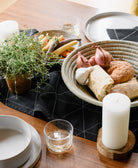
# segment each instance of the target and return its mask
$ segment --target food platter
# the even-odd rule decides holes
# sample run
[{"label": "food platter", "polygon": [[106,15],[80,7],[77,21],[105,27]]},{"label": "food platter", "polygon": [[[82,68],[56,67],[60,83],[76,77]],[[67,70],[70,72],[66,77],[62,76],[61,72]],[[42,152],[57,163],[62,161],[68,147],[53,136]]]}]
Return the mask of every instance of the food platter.
[{"label": "food platter", "polygon": [[100,40],[108,40],[110,39],[106,31],[106,29],[110,29],[125,28],[135,28],[133,27],[137,26],[138,21],[138,17],[134,15],[128,13],[120,12],[104,12],[106,13],[101,13],[94,16],[89,19],[88,20],[85,25],[85,34],[88,40],[92,41],[92,42]]},{"label": "food platter", "polygon": [[[120,58],[125,61],[127,61],[134,67],[135,73],[135,77],[138,78],[138,43],[134,42],[117,40],[108,40],[104,41],[100,41],[92,43],[93,42],[83,45],[72,52],[63,62],[61,71],[64,82],[71,92],[72,92],[81,99],[85,101],[98,106],[102,106],[102,102],[97,100],[93,93],[89,90],[87,86],[78,84],[78,83],[75,78],[75,73],[77,68],[76,65],[76,60],[77,58],[73,56],[76,54],[80,51],[86,58],[89,58],[94,55],[95,51],[91,46],[93,45],[100,46],[104,49],[108,51],[112,54],[113,58],[120,59]],[[135,99],[137,100],[131,101],[131,107],[133,107],[138,106],[138,99]]]},{"label": "food platter", "polygon": [[[66,31],[60,30],[45,30],[40,32],[36,34],[34,34],[38,36],[42,34],[46,35],[47,34],[52,37],[56,35],[58,36],[63,35],[65,39],[72,38],[79,38],[79,37],[70,33]],[[80,46],[81,44],[81,42],[79,42],[77,46]]]},{"label": "food platter", "polygon": [[81,45],[81,39],[78,37],[72,34],[67,32],[68,31],[58,30],[47,30],[40,32],[32,36],[40,41],[39,42],[43,43],[42,44],[42,52],[43,50],[46,54],[47,59],[48,58],[50,57],[51,61],[54,58],[59,58],[61,62],[70,54],[73,50]]},{"label": "food platter", "polygon": [[44,34],[45,36],[48,32],[49,36],[53,36],[57,35],[58,36],[62,35],[66,38],[78,38],[78,37],[66,31],[60,30],[46,30],[42,31],[36,34],[37,35]]}]

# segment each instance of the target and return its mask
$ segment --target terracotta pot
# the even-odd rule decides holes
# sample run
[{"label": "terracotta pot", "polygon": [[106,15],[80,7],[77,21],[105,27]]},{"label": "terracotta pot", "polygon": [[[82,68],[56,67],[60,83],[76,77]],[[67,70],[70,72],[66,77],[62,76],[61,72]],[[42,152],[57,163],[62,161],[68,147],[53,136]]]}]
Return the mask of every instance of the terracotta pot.
[{"label": "terracotta pot", "polygon": [[15,94],[22,94],[28,91],[31,87],[31,80],[28,79],[24,77],[16,77],[16,79],[10,80],[7,78],[6,80],[8,87],[10,91],[11,92]]}]

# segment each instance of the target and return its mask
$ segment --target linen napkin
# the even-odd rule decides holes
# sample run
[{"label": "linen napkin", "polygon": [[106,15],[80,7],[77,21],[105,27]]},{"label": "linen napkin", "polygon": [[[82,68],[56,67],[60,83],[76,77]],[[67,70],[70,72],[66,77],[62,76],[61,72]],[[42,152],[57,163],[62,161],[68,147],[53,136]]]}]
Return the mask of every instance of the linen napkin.
[{"label": "linen napkin", "polygon": [[124,29],[119,29],[121,28],[115,29],[107,29],[107,32],[110,38],[110,39],[125,40],[138,42],[138,26],[135,27],[131,29],[126,29],[128,28]]}]

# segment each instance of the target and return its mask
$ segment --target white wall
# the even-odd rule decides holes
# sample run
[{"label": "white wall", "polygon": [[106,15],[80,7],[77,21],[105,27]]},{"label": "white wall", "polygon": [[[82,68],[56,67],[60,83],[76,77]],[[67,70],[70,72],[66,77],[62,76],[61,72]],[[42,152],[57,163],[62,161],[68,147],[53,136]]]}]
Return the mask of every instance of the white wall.
[{"label": "white wall", "polygon": [[130,13],[130,8],[133,0],[68,0],[66,1],[71,1],[77,3],[83,4],[89,6],[90,6],[101,9],[104,11],[115,11],[126,12]]}]

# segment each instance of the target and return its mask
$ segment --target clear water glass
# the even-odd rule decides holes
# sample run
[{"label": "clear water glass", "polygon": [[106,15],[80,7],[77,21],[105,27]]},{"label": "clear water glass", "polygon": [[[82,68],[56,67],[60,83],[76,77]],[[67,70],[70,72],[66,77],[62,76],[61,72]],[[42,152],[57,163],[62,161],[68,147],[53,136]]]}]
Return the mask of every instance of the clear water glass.
[{"label": "clear water glass", "polygon": [[58,23],[60,29],[68,32],[74,35],[79,36],[80,34],[80,22],[78,17],[76,16],[77,17],[73,16],[75,17],[71,16],[67,16],[65,17],[61,16],[63,17],[59,18]]},{"label": "clear water glass", "polygon": [[49,150],[57,153],[61,153],[66,151],[67,150],[72,146],[73,134],[73,127],[71,123],[66,120],[60,119],[55,119],[57,120],[53,120],[47,123],[44,128],[44,132],[46,140],[46,143]]}]

